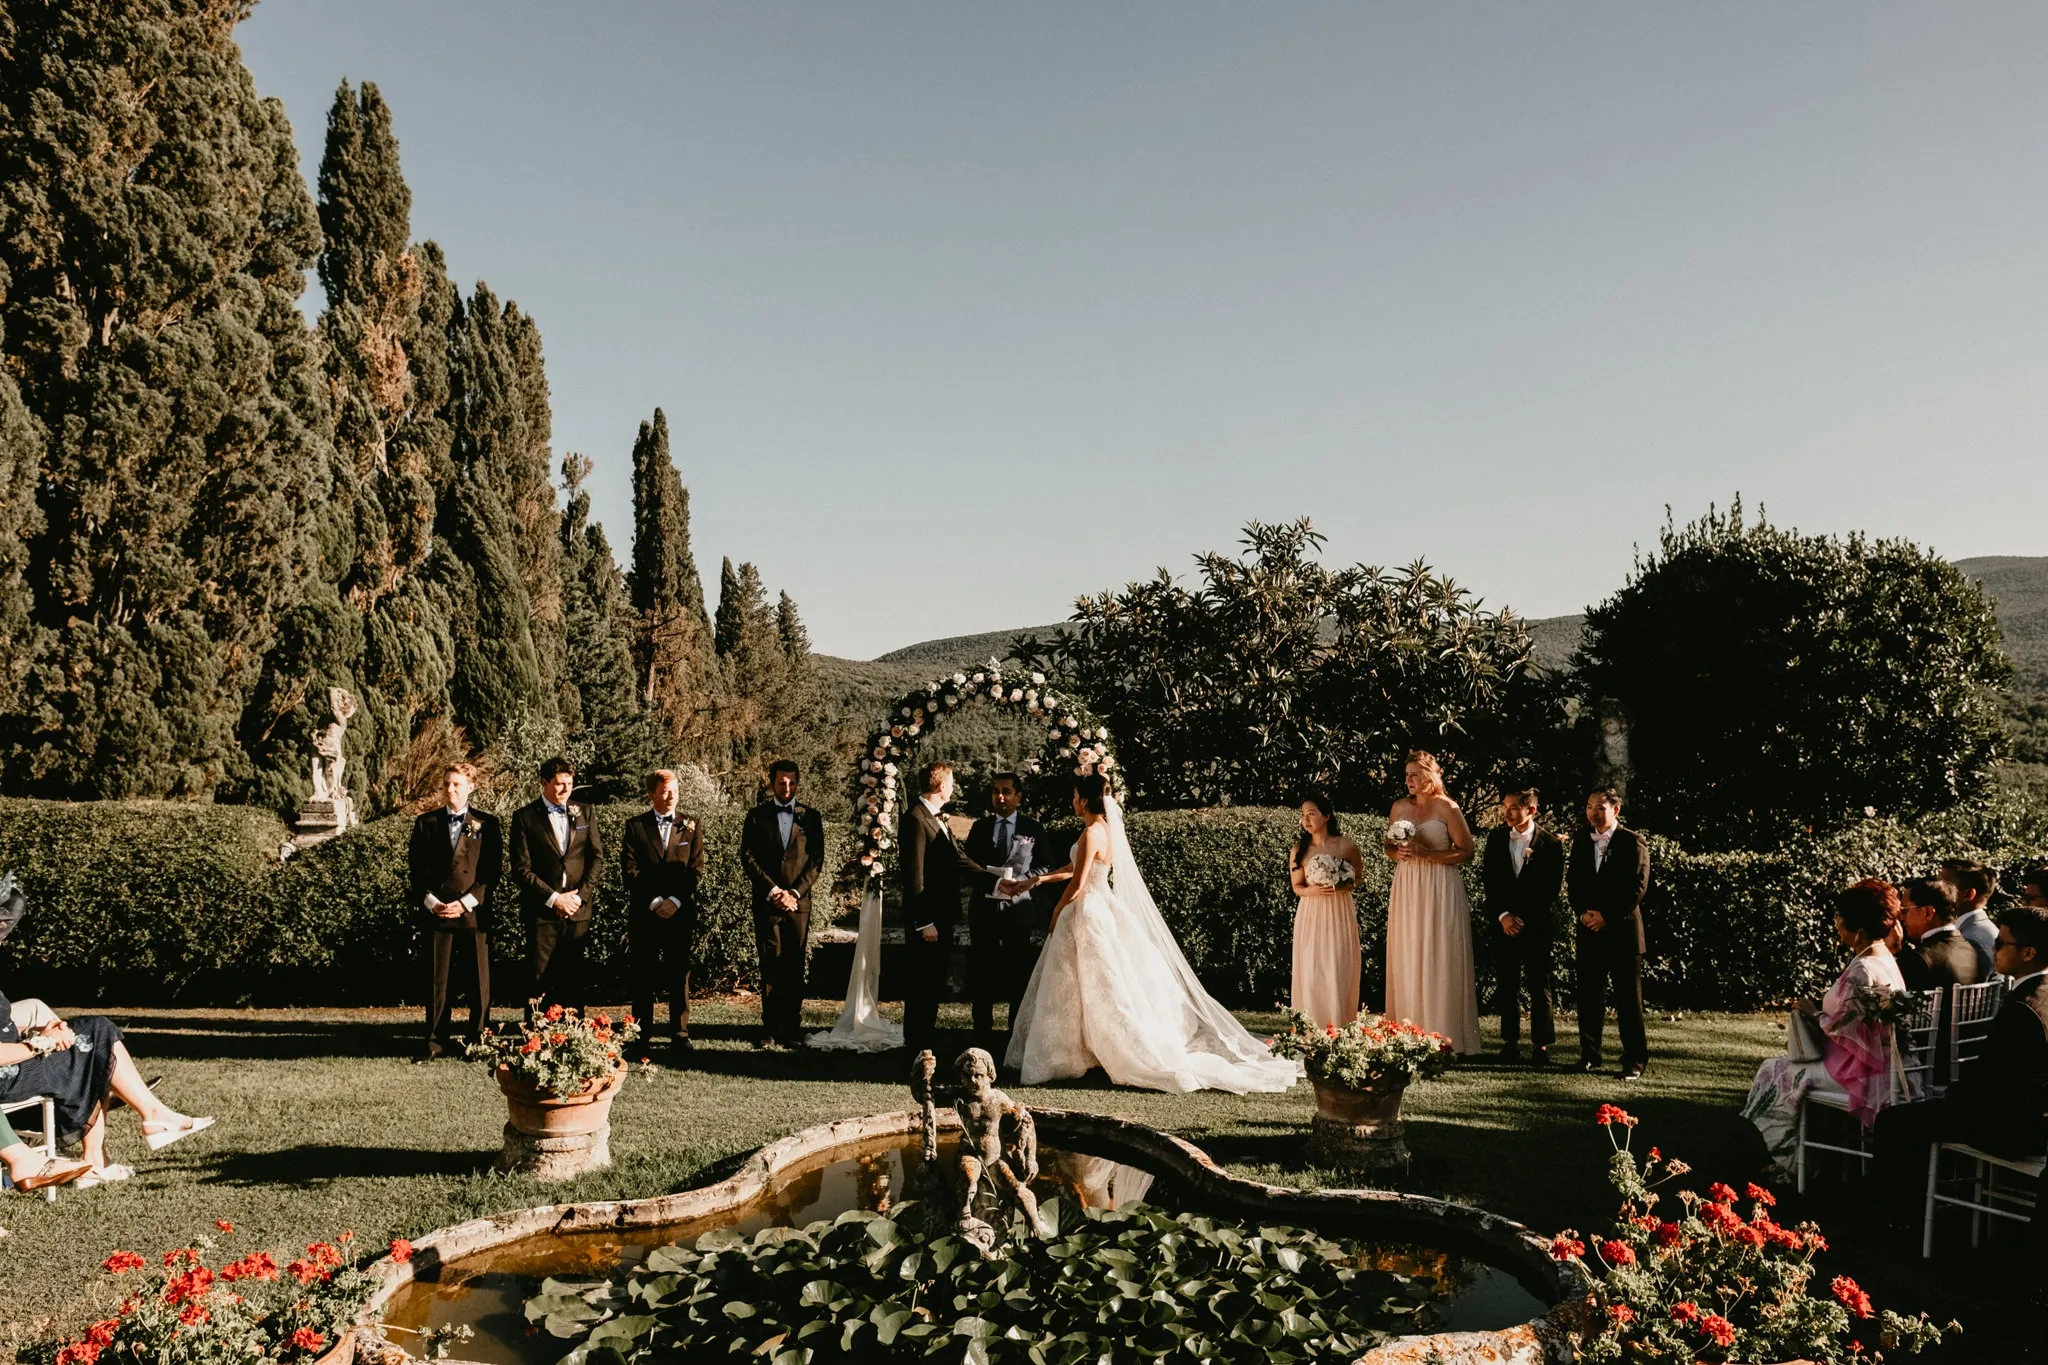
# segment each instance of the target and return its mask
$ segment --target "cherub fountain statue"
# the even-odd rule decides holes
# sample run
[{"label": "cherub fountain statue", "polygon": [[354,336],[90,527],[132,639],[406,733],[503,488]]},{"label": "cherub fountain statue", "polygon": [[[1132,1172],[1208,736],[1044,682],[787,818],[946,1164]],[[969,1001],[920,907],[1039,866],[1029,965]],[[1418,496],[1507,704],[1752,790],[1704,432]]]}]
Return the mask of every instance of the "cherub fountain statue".
[{"label": "cherub fountain statue", "polygon": [[997,1069],[990,1053],[973,1047],[956,1059],[957,1090],[954,1107],[963,1131],[954,1161],[961,1176],[957,1192],[940,1169],[934,1054],[925,1049],[913,1060],[911,1086],[923,1119],[923,1199],[934,1229],[958,1235],[988,1255],[996,1243],[996,1228],[978,1213],[977,1203],[992,1213],[1009,1204],[1019,1210],[1033,1233],[1046,1235],[1030,1185],[1038,1174],[1036,1126],[1028,1109],[994,1086]]}]

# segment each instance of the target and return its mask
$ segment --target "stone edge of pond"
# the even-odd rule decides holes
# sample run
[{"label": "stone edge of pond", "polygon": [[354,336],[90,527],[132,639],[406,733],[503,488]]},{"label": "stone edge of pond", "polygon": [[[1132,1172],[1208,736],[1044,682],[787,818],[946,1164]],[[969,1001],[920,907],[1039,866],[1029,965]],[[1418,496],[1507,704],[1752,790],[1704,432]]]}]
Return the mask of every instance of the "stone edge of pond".
[{"label": "stone edge of pond", "polygon": [[[1440,1246],[1448,1238],[1461,1250],[1477,1249],[1522,1280],[1548,1286],[1555,1302],[1566,1305],[1583,1294],[1588,1284],[1578,1267],[1552,1260],[1545,1241],[1523,1225],[1472,1206],[1395,1191],[1352,1189],[1305,1191],[1231,1176],[1194,1143],[1135,1122],[1096,1113],[1033,1107],[1041,1139],[1078,1138],[1134,1154],[1163,1167],[1200,1196],[1241,1216],[1297,1220],[1340,1213],[1386,1225],[1395,1235]],[[397,1290],[416,1280],[431,1279],[441,1266],[518,1240],[545,1235],[643,1229],[703,1218],[753,1201],[768,1193],[775,1179],[793,1165],[871,1139],[917,1135],[922,1121],[916,1112],[900,1111],[817,1124],[753,1151],[732,1176],[716,1184],[650,1198],[534,1206],[444,1227],[415,1239],[407,1263],[383,1258],[369,1268],[382,1282],[359,1316],[357,1360],[391,1365],[411,1357],[376,1332],[376,1320]],[[1541,1319],[1499,1331],[1406,1336],[1366,1354],[1359,1365],[1399,1365],[1427,1361],[1439,1365],[1526,1365],[1575,1357],[1556,1309]],[[942,1131],[958,1132],[958,1116],[948,1106],[937,1111]]]}]

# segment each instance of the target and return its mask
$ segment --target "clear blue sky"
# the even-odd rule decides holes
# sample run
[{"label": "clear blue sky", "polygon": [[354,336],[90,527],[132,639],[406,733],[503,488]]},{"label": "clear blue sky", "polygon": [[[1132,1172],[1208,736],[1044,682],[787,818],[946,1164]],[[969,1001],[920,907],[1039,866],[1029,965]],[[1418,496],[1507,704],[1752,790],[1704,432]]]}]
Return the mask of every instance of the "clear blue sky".
[{"label": "clear blue sky", "polygon": [[1738,490],[1786,525],[1907,536],[1953,556],[2048,553],[2048,80],[2048,7],[2040,4],[1104,5],[509,3],[505,0],[264,0],[239,36],[260,88],[286,101],[310,181],[336,82],[375,80],[394,109],[420,237],[439,239],[464,287],[481,277],[539,318],[553,387],[555,447],[593,456],[596,509],[622,550],[630,542],[630,445],[638,421],[664,406],[693,501],[695,552],[712,590],[721,554],[751,560],[800,603],[819,649],[861,658],[923,638],[1061,619],[1073,598],[1234,543],[1242,521],[1313,515],[1337,562],[1427,559],[1488,599],[1539,616],[1575,610],[1611,591],[1672,506],[1684,518]]}]

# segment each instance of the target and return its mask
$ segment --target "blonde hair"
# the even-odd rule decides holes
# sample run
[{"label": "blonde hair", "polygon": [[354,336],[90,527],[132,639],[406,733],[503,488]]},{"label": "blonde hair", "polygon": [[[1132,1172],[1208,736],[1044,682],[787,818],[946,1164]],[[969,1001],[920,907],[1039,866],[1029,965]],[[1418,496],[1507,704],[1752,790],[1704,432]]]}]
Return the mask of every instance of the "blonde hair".
[{"label": "blonde hair", "polygon": [[644,782],[644,793],[650,797],[663,785],[672,783],[680,785],[678,776],[673,770],[659,769],[649,773]]},{"label": "blonde hair", "polygon": [[469,781],[473,787],[480,784],[481,776],[477,766],[463,759],[447,764],[443,775],[456,774],[462,775]]},{"label": "blonde hair", "polygon": [[1418,749],[1408,752],[1405,766],[1412,766],[1420,768],[1429,776],[1431,783],[1431,794],[1441,796],[1447,794],[1442,769],[1436,757],[1430,752]]}]

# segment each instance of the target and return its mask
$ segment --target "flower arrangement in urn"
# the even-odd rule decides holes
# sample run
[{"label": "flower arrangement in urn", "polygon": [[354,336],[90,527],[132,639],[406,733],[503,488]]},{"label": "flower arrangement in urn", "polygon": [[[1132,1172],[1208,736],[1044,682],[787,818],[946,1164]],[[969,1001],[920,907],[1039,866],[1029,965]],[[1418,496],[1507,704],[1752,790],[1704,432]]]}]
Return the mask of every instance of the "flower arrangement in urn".
[{"label": "flower arrangement in urn", "polygon": [[1273,1055],[1301,1060],[1311,1080],[1361,1091],[1382,1091],[1441,1076],[1455,1061],[1455,1045],[1445,1036],[1406,1022],[1363,1013],[1345,1025],[1321,1025],[1300,1011],[1291,1011],[1289,1030],[1271,1041]]},{"label": "flower arrangement in urn", "polygon": [[[130,1250],[116,1250],[102,1262],[109,1292],[119,1296],[113,1315],[89,1325],[83,1334],[62,1344],[54,1354],[54,1365],[98,1365],[102,1357],[209,1365],[256,1361],[309,1365],[347,1342],[355,1318],[381,1281],[367,1268],[376,1255],[362,1256],[352,1246],[353,1234],[345,1231],[334,1238],[306,1244],[303,1256],[288,1256],[283,1266],[270,1251],[252,1251],[232,1259],[215,1259],[213,1238],[201,1236],[154,1259]],[[409,1259],[411,1246],[401,1238],[389,1244],[392,1260]],[[233,1234],[233,1224],[221,1219],[215,1225],[225,1237]]]},{"label": "flower arrangement in urn", "polygon": [[553,1003],[513,1031],[501,1034],[489,1029],[467,1052],[471,1058],[485,1062],[503,1081],[509,1079],[556,1098],[573,1097],[597,1087],[624,1070],[621,1048],[639,1037],[639,1026],[629,1013],[615,1023],[607,1012],[597,1012],[585,1018],[576,1010]]},{"label": "flower arrangement in urn", "polygon": [[1614,1146],[1609,1179],[1622,1196],[1620,1211],[1606,1235],[1585,1239],[1568,1229],[1552,1240],[1551,1255],[1597,1276],[1581,1305],[1580,1358],[1588,1361],[1761,1362],[1801,1359],[1825,1365],[1856,1360],[1883,1360],[1886,1350],[1914,1354],[1942,1340],[1943,1332],[1924,1317],[1876,1309],[1867,1293],[1848,1276],[1829,1276],[1824,1294],[1815,1291],[1824,1274],[1812,1262],[1828,1245],[1815,1223],[1781,1226],[1770,1216],[1776,1198],[1765,1188],[1751,1183],[1741,1195],[1725,1184],[1713,1182],[1705,1195],[1681,1188],[1670,1220],[1660,1212],[1661,1188],[1691,1169],[1652,1146],[1641,1165],[1630,1146],[1637,1119],[1614,1105],[1602,1104],[1594,1116]]}]

